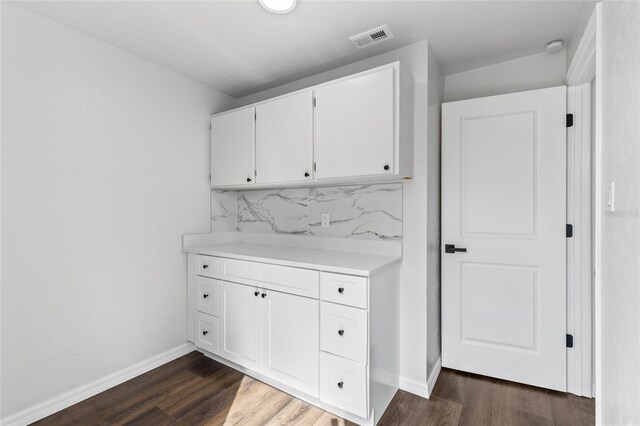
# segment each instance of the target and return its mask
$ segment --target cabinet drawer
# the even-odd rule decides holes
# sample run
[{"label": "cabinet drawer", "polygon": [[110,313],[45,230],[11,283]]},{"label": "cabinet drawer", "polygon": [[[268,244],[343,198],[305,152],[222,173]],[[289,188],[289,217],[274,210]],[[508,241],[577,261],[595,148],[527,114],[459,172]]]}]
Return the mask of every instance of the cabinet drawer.
[{"label": "cabinet drawer", "polygon": [[200,276],[196,276],[196,293],[195,295],[197,299],[195,305],[197,310],[204,313],[215,316],[219,316],[219,284],[218,280]]},{"label": "cabinet drawer", "polygon": [[318,299],[319,293],[319,272],[310,270],[266,264],[254,262],[220,258],[220,279],[283,292],[293,294],[314,298]]},{"label": "cabinet drawer", "polygon": [[320,356],[320,397],[321,401],[357,415],[366,418],[368,417],[367,398],[367,374],[365,365],[348,360],[321,351]]},{"label": "cabinet drawer", "polygon": [[196,312],[196,333],[197,331],[195,345],[214,354],[218,354],[218,338],[219,334],[218,325],[218,318],[200,312]]},{"label": "cabinet drawer", "polygon": [[367,350],[368,336],[367,311],[355,308],[325,302],[321,302],[321,349],[334,354],[365,364],[367,363]]},{"label": "cabinet drawer", "polygon": [[219,278],[219,258],[209,256],[197,255],[196,258],[196,274],[213,278]]},{"label": "cabinet drawer", "polygon": [[326,301],[367,309],[367,277],[362,277],[323,272],[321,273],[320,288],[321,299]]}]

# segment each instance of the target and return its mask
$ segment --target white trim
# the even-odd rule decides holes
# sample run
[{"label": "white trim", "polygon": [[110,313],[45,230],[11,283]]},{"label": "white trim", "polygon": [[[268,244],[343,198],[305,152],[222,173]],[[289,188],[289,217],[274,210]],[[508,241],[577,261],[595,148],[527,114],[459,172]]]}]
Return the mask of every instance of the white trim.
[{"label": "white trim", "polygon": [[62,394],[2,419],[0,424],[5,425],[26,425],[37,421],[106,390],[169,362],[186,354],[194,350],[194,345],[190,343],[186,343],[181,345],[129,367]]},{"label": "white trim", "polygon": [[574,234],[572,238],[567,239],[567,333],[574,335],[574,347],[567,350],[567,391],[580,396],[592,397],[592,290],[593,281],[592,274],[592,165],[591,161],[592,137],[591,85],[588,83],[577,86],[568,87],[567,112],[574,114],[574,125],[567,130],[567,223],[573,224]]},{"label": "white trim", "polygon": [[441,357],[438,357],[438,358],[434,367],[427,381],[427,388],[428,394],[427,398],[431,398],[430,397],[435,387],[438,378],[442,368]]},{"label": "white trim", "polygon": [[596,24],[595,20],[596,12],[594,11],[586,27],[575,54],[573,59],[566,74],[566,81],[568,85],[576,85],[590,83],[594,78],[596,74]]},{"label": "white trim", "polygon": [[419,396],[425,398],[429,398],[429,391],[427,383],[408,378],[404,376],[400,376],[399,381],[399,388],[405,391]]}]

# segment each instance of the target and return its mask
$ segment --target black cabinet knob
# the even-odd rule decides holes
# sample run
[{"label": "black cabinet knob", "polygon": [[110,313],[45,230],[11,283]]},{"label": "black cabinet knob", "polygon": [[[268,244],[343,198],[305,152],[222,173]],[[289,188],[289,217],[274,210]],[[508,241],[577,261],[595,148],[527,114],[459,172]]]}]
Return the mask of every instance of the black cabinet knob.
[{"label": "black cabinet knob", "polygon": [[341,381],[337,383],[338,388],[342,389],[344,385],[342,381]]},{"label": "black cabinet knob", "polygon": [[305,177],[309,177],[309,173],[307,172],[305,172],[304,175]]},{"label": "black cabinet knob", "polygon": [[251,182],[252,180],[252,179],[248,177],[247,180],[247,182]]},{"label": "black cabinet knob", "polygon": [[387,164],[384,165],[384,170],[387,171],[390,169],[390,166]]},{"label": "black cabinet knob", "polygon": [[209,294],[203,294],[203,298],[205,298],[205,299],[209,297]]},{"label": "black cabinet knob", "polygon": [[338,291],[340,294],[344,293],[344,289],[345,288],[341,287],[339,289],[338,287]]},{"label": "black cabinet knob", "polygon": [[205,330],[202,332],[203,336],[205,336],[209,333],[207,332],[209,331]]},{"label": "black cabinet knob", "polygon": [[338,334],[341,336],[345,335],[344,334],[344,329],[343,331],[342,329],[338,331]]},{"label": "black cabinet knob", "polygon": [[266,293],[262,293],[261,296],[263,298],[265,298],[267,294]]},{"label": "black cabinet knob", "polygon": [[259,291],[255,291],[254,293],[254,297],[255,295],[256,297],[260,294]]},{"label": "black cabinet knob", "polygon": [[206,269],[210,266],[207,264],[203,264],[202,267],[204,269]]}]

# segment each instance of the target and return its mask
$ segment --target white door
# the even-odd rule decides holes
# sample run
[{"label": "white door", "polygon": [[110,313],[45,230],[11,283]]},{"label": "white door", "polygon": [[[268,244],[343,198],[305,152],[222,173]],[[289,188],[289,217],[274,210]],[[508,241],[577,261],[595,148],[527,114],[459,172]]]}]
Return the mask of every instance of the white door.
[{"label": "white door", "polygon": [[312,180],[313,146],[313,94],[311,90],[289,95],[256,105],[256,183],[274,183]]},{"label": "white door", "polygon": [[246,185],[252,184],[254,179],[254,126],[255,122],[253,106],[212,116],[211,121],[211,186]]},{"label": "white door", "polygon": [[259,372],[262,361],[262,301],[261,292],[253,287],[224,281],[220,281],[220,334],[219,355],[240,365]]},{"label": "white door", "polygon": [[318,383],[319,353],[319,300],[272,291],[265,289],[264,344],[264,357],[263,374],[275,379],[285,384],[315,397],[319,395]]},{"label": "white door", "polygon": [[316,175],[317,179],[386,174],[394,174],[395,130],[396,106],[395,81],[396,77],[394,68],[389,67],[315,88],[316,105],[314,116]]},{"label": "white door", "polygon": [[566,87],[545,89],[443,104],[442,151],[442,297],[443,366],[562,391],[566,390],[566,155]]}]

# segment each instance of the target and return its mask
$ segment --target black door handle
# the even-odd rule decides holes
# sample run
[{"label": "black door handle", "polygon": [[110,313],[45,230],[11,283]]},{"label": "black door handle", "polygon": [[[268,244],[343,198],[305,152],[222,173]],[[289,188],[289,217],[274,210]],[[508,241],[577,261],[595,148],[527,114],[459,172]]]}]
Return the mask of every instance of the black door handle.
[{"label": "black door handle", "polygon": [[456,248],[455,245],[451,244],[445,244],[445,253],[465,252],[467,252],[467,249],[465,248]]}]

